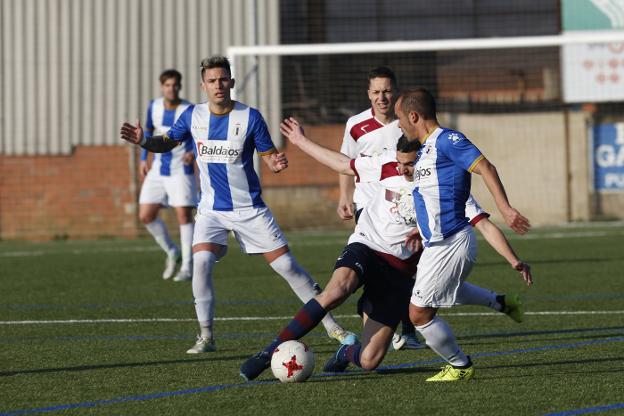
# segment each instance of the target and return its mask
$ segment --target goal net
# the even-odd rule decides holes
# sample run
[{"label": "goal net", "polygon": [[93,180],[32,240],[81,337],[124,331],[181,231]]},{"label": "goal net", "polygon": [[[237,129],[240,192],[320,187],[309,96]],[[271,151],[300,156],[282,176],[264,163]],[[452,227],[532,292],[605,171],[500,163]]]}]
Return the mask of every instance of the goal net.
[{"label": "goal net", "polygon": [[[367,96],[367,74],[372,68],[384,65],[393,69],[401,87],[423,86],[432,91],[437,100],[440,122],[446,126],[460,130],[473,140],[500,171],[513,203],[537,223],[555,223],[589,218],[591,208],[589,195],[593,181],[589,157],[591,141],[589,112],[583,111],[583,101],[570,101],[569,85],[584,85],[584,78],[568,79],[579,75],[574,71],[598,71],[590,79],[606,88],[615,88],[619,81],[607,61],[590,68],[586,57],[566,55],[566,48],[585,47],[593,45],[620,45],[624,40],[622,32],[586,32],[561,35],[412,41],[231,47],[228,52],[237,78],[245,80],[236,89],[237,98],[259,107],[267,119],[277,142],[281,144],[278,132],[279,121],[286,116],[298,117],[307,127],[309,135],[330,148],[339,149],[347,119],[371,106]],[[297,161],[287,178],[264,177],[265,186],[279,188],[290,186],[335,187],[336,175],[307,160],[285,142],[284,147]],[[495,212],[495,207],[480,180],[474,180],[474,193],[489,211]],[[598,66],[604,66],[600,75]]]}]

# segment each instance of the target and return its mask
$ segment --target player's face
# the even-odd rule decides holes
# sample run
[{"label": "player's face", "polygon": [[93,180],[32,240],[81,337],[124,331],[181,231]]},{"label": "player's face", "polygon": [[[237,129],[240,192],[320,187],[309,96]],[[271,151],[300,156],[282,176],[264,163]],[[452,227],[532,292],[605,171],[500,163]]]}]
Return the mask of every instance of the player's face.
[{"label": "player's face", "polygon": [[375,112],[375,114],[386,116],[393,116],[394,108],[393,109],[395,91],[391,81],[389,78],[372,78],[369,83],[368,95],[371,105]]},{"label": "player's face", "polygon": [[164,98],[169,101],[173,102],[179,100],[179,93],[181,88],[181,84],[174,78],[169,78],[164,81],[161,85],[161,91]]},{"label": "player's face", "polygon": [[409,181],[413,181],[414,167],[417,155],[417,151],[406,153],[398,151],[396,153],[396,158],[398,162],[397,168],[400,174],[401,174]]},{"label": "player's face", "polygon": [[395,113],[397,118],[399,122],[399,126],[403,132],[403,133],[410,141],[418,139],[416,126],[409,114],[404,113],[400,108],[401,100],[399,99],[395,104]]},{"label": "player's face", "polygon": [[229,103],[231,99],[230,92],[234,85],[234,80],[225,68],[211,68],[204,71],[203,79],[201,85],[203,91],[207,94],[209,102],[216,105]]}]

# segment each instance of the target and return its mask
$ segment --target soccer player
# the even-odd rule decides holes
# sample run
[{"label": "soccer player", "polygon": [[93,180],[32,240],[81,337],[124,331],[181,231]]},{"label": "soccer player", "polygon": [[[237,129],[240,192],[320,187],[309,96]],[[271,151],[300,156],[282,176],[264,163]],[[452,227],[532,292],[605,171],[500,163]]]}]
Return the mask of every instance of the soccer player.
[{"label": "soccer player", "polygon": [[470,191],[471,172],[481,175],[506,223],[517,233],[524,234],[530,230],[529,221],[510,205],[496,169],[474,145],[460,132],[440,127],[437,120],[435,100],[429,91],[423,88],[406,90],[398,99],[394,109],[405,137],[421,144],[414,171],[415,188],[413,193],[418,226],[425,247],[420,260],[409,308],[410,317],[417,330],[425,339],[427,345],[448,363],[439,373],[426,381],[452,381],[467,380],[473,377],[474,371],[471,360],[459,347],[451,329],[445,321],[437,315],[437,309],[452,307],[456,302],[458,289],[468,276],[476,259],[477,246],[473,231],[465,216],[465,207]]},{"label": "soccer player", "polygon": [[[182,265],[173,280],[178,281],[192,280],[192,257],[191,250],[193,231],[192,209],[196,206],[196,187],[194,171],[194,156],[192,139],[187,139],[179,146],[168,152],[154,155],[150,168],[148,164],[148,151],[143,149],[141,153],[140,174],[144,178],[139,199],[139,218],[158,244],[167,255],[165,266],[162,277],[169,280],[173,275],[177,264],[180,259],[180,251],[172,240],[164,223],[158,216],[160,208],[168,205],[174,207],[179,224]],[[150,101],[147,112],[145,133],[147,137],[154,135],[163,135],[192,103],[180,98],[182,75],[173,68],[162,72],[159,78],[161,86],[162,97]]]},{"label": "soccer player", "polygon": [[[395,74],[390,68],[382,66],[372,69],[368,74],[368,97],[372,106],[347,120],[340,152],[353,159],[363,156],[371,156],[378,155],[388,150],[395,150],[397,141],[402,134],[394,113],[394,104],[399,91]],[[349,220],[355,217],[356,224],[362,210],[375,195],[378,184],[374,182],[354,181],[353,176],[339,174],[339,181],[340,195],[337,211],[339,217],[344,220]],[[407,314],[402,320],[402,335],[395,334],[392,344],[394,349],[424,349],[425,345],[419,342],[416,336],[415,330]]]},{"label": "soccer player", "polygon": [[[301,338],[313,328],[328,311],[338,306],[359,287],[363,285],[363,294],[358,303],[358,311],[364,318],[362,341],[346,348],[341,347],[325,366],[325,371],[344,371],[350,362],[366,369],[375,369],[384,357],[396,326],[408,308],[413,278],[420,252],[413,244],[411,231],[415,225],[415,214],[412,196],[414,164],[420,144],[403,137],[396,143],[396,152],[386,152],[380,156],[352,159],[314,143],[305,137],[296,120],[288,119],[281,124],[281,131],[293,143],[321,163],[339,172],[354,176],[361,182],[373,182],[379,184],[373,198],[362,212],[356,228],[342,254],[338,257],[333,274],[325,290],[305,305],[275,340],[262,351],[248,359],[241,367],[240,375],[247,380],[253,380],[269,366],[271,354],[280,343],[288,340]],[[514,319],[521,319],[521,311],[514,304],[505,305],[505,297],[467,283],[458,298],[458,303],[484,305],[505,313]],[[472,206],[466,206],[466,212],[475,224],[487,216],[473,200]],[[530,280],[530,272],[527,265],[522,269],[526,271]]]},{"label": "soccer player", "polygon": [[[188,108],[169,131],[162,136],[144,137],[139,123],[135,126],[125,123],[121,129],[121,138],[155,152],[169,151],[188,138],[195,141],[202,194],[199,204],[193,241],[193,292],[200,331],[196,344],[186,352],[191,354],[216,351],[213,330],[214,308],[214,293],[212,281],[214,264],[226,254],[228,232],[233,232],[243,252],[250,254],[262,254],[271,267],[286,280],[301,301],[307,302],[320,291],[320,287],[298,263],[290,251],[285,237],[261,197],[260,183],[253,166],[253,155],[256,150],[272,172],[277,173],[287,168],[288,162],[285,154],[276,151],[263,118],[257,110],[231,99],[231,89],[234,85],[229,62],[225,57],[216,56],[201,61],[201,86],[209,101]],[[323,322],[329,336],[343,343],[355,343],[355,335],[344,330],[330,315]]]},{"label": "soccer player", "polygon": [[[394,73],[389,67],[378,67],[371,70],[368,74],[368,97],[372,106],[361,113],[349,118],[346,125],[340,152],[352,159],[362,156],[371,156],[378,155],[387,150],[395,150],[397,141],[402,134],[394,113],[394,105],[398,91],[397,81]],[[376,183],[355,182],[352,176],[340,174],[339,179],[340,197],[337,212],[341,219],[346,220],[357,218],[362,210],[375,194]]]}]

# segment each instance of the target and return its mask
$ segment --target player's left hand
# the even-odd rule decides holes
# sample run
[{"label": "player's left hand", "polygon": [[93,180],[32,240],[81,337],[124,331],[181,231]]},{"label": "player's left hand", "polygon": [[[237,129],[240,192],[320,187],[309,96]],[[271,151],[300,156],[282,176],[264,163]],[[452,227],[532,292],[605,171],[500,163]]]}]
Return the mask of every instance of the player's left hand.
[{"label": "player's left hand", "polygon": [[531,226],[529,220],[513,207],[509,207],[509,209],[502,213],[504,217],[506,224],[514,231],[518,234],[522,235],[526,233],[530,230]]},{"label": "player's left hand", "polygon": [[195,156],[193,152],[185,152],[182,158],[183,164],[187,165],[191,165],[194,162]]},{"label": "player's left hand", "polygon": [[283,153],[274,153],[270,155],[271,168],[274,173],[277,173],[287,168],[288,166],[288,161],[285,153],[281,152]]},{"label": "player's left hand", "polygon": [[533,280],[531,272],[531,268],[529,264],[522,261],[518,261],[516,264],[512,265],[513,268],[520,273],[527,286],[530,286],[533,282]]},{"label": "player's left hand", "polygon": [[292,117],[284,119],[280,125],[280,131],[284,136],[288,138],[290,142],[296,145],[300,143],[305,140],[304,130],[298,121]]},{"label": "player's left hand", "polygon": [[413,228],[407,235],[404,241],[405,246],[410,250],[414,252],[420,251],[423,247],[422,243],[422,239],[420,234],[418,228]]}]

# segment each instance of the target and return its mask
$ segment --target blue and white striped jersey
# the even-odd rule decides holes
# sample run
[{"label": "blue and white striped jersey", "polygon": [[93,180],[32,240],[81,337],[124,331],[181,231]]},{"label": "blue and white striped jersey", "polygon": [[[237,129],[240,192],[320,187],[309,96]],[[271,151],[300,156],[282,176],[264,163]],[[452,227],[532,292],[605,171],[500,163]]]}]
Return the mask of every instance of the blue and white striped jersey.
[{"label": "blue and white striped jersey", "polygon": [[[180,104],[174,109],[166,109],[164,103],[164,98],[161,97],[150,101],[147,112],[147,116],[145,124],[145,136],[148,137],[162,135],[169,130],[184,111],[192,104],[186,100],[182,100]],[[166,153],[154,154],[151,170],[158,172],[163,176],[186,174],[190,175],[194,174],[194,165],[185,165],[182,160],[184,153],[193,151],[193,143],[190,138],[181,145]],[[148,151],[143,149],[141,153],[141,161],[147,160]]]},{"label": "blue and white striped jersey", "polygon": [[470,194],[471,172],[480,160],[484,158],[479,149],[470,142],[462,133],[452,130],[438,127],[426,139],[419,151],[414,173],[414,179],[416,186],[413,192],[417,221],[425,246],[445,239],[459,231],[469,224],[466,214],[466,202]]},{"label": "blue and white striped jersey", "polygon": [[196,160],[200,171],[201,197],[199,208],[226,211],[249,207],[264,207],[259,180],[253,165],[253,154],[256,149],[261,156],[276,152],[263,117],[258,111],[236,101],[233,110],[227,114],[222,115],[212,114],[207,103],[203,103],[191,106],[185,111],[167,133],[168,137],[174,140],[181,141],[192,137],[195,144]]}]

